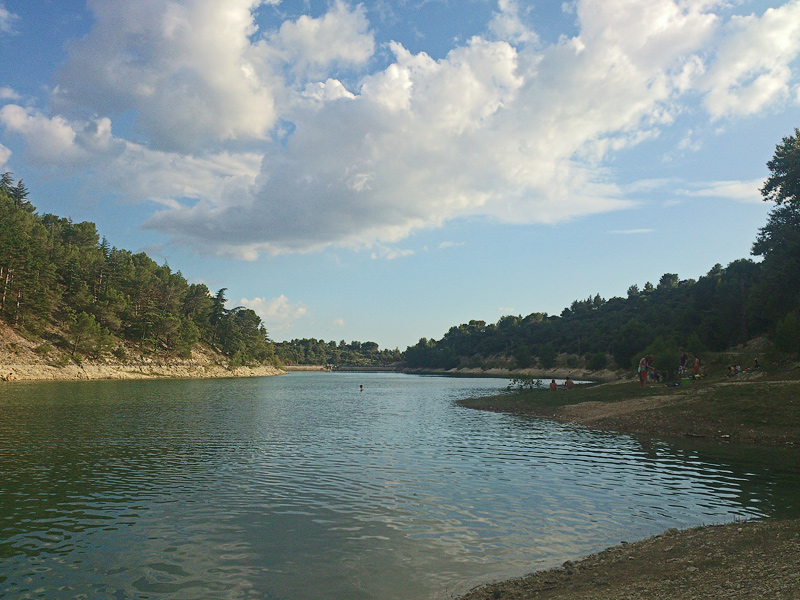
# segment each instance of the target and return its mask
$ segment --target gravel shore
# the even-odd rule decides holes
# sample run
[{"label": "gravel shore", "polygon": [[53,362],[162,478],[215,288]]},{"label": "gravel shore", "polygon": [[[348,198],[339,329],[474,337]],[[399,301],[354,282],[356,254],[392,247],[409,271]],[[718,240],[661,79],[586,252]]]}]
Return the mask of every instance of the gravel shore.
[{"label": "gravel shore", "polygon": [[559,568],[537,572],[521,578],[491,584],[475,589],[463,596],[459,600],[782,600],[800,600],[800,520],[786,521],[758,521],[703,527],[682,531],[672,530],[643,541],[616,546],[574,562],[569,561]]}]

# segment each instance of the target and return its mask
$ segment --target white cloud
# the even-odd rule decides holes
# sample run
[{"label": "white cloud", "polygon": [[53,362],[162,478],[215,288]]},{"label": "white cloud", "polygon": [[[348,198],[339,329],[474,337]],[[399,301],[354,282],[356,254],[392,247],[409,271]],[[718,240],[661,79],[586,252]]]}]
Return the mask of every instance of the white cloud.
[{"label": "white cloud", "polygon": [[[112,132],[110,119],[104,117],[86,121],[70,121],[60,116],[50,118],[33,109],[10,104],[0,107],[0,122],[8,132],[25,140],[27,157],[32,162],[61,169],[67,174],[79,167],[89,168],[93,176],[87,185],[111,189],[122,199],[129,202],[151,201],[174,209],[180,206],[176,198],[218,203],[229,197],[245,195],[254,181],[260,167],[261,155],[251,153],[215,152],[199,157],[159,151],[115,137]],[[241,249],[237,248],[234,254],[247,259]]]},{"label": "white cloud", "polygon": [[4,168],[10,157],[11,157],[12,151],[4,145],[0,144],[0,168]]},{"label": "white cloud", "polygon": [[10,12],[5,8],[4,4],[0,3],[0,33],[14,34],[17,33],[14,27],[15,23],[19,18],[18,16]]},{"label": "white cloud", "polygon": [[700,197],[715,197],[724,198],[747,203],[763,203],[763,198],[760,191],[764,184],[764,179],[757,179],[746,181],[717,181],[704,184],[699,189],[685,190],[682,193],[689,196]]},{"label": "white cloud", "polygon": [[282,24],[278,32],[267,37],[269,52],[272,56],[290,66],[290,69],[300,75],[319,77],[334,66],[357,67],[366,63],[373,54],[375,45],[363,5],[358,6],[351,10],[344,1],[336,0],[329,12],[319,18],[301,16],[295,21],[287,21]]},{"label": "white cloud", "polygon": [[20,95],[11,88],[6,86],[2,86],[4,87],[0,87],[0,100],[17,101],[21,99]]},{"label": "white cloud", "polygon": [[344,327],[345,323],[344,319],[340,318],[336,318],[332,323],[333,326],[338,327]]},{"label": "white cloud", "polygon": [[70,44],[68,61],[61,70],[54,100],[55,105],[62,108],[89,107],[103,114],[116,115],[135,111],[137,125],[155,148],[196,152],[206,145],[228,140],[264,139],[275,121],[274,92],[277,87],[257,45],[251,44],[248,37],[255,32],[252,13],[262,0],[188,0],[181,2],[166,0],[93,0],[88,3],[97,22],[89,35]]},{"label": "white cloud", "polygon": [[78,141],[79,133],[68,121],[59,116],[48,118],[35,110],[12,104],[8,104],[0,108],[0,121],[5,127],[7,132],[24,138],[27,142],[27,149],[28,155],[33,162],[56,164],[76,161],[82,154]]},{"label": "white cloud", "polygon": [[307,251],[333,244],[360,245],[395,242],[420,227],[435,227],[458,216],[477,215],[518,223],[546,223],[631,206],[599,166],[610,152],[637,144],[670,124],[678,108],[673,102],[699,69],[696,56],[715,29],[716,18],[697,5],[680,5],[668,0],[627,0],[622,7],[599,0],[585,0],[578,5],[581,35],[541,50],[531,45],[517,49],[505,42],[474,38],[439,61],[392,43],[395,61],[386,68],[363,78],[359,91],[349,94],[307,94],[285,115],[295,126],[284,146],[269,148],[253,194],[225,204],[175,208],[155,214],[147,226],[199,248],[217,241],[197,234],[213,228],[223,242],[235,238],[249,253]]},{"label": "white cloud", "polygon": [[284,334],[290,330],[295,322],[307,314],[307,308],[301,303],[291,304],[285,294],[275,298],[269,299],[256,297],[250,300],[246,298],[241,298],[240,305],[253,310],[262,320],[271,336]]},{"label": "white cloud", "polygon": [[731,32],[722,44],[704,82],[704,88],[708,91],[704,102],[706,108],[714,118],[729,116],[753,114],[769,106],[784,102],[791,98],[791,83],[794,78],[791,65],[800,54],[800,0],[793,0],[778,8],[769,8],[762,17],[752,16],[734,18],[730,26]]},{"label": "white cloud", "polygon": [[407,249],[389,248],[391,247],[382,246],[371,253],[371,259],[375,260],[379,259],[386,260],[393,260],[398,258],[402,258],[414,255],[415,253],[413,250]]},{"label": "white cloud", "polygon": [[[258,32],[253,18],[262,0],[138,0],[90,0],[96,23],[89,34],[71,45],[52,100],[54,115],[11,104],[0,109],[0,119],[8,132],[25,138],[31,159],[63,166],[92,164],[92,182],[111,183],[120,196],[150,200],[161,207],[144,226],[197,250],[252,260],[262,253],[307,252],[333,245],[370,249],[375,258],[395,258],[411,252],[393,249],[394,244],[419,228],[435,228],[452,219],[470,217],[517,223],[549,223],[633,206],[630,189],[617,185],[607,166],[614,153],[656,137],[702,95],[712,118],[742,114],[784,99],[796,78],[788,67],[798,52],[798,0],[763,14],[724,23],[716,0],[578,0],[567,7],[576,17],[579,34],[545,46],[524,24],[523,3],[501,0],[484,36],[475,36],[438,60],[394,42],[387,46],[393,56],[379,68],[367,9],[337,0],[318,18],[304,16]],[[118,115],[133,116],[132,132],[111,134]],[[690,131],[677,150],[696,150],[697,143]]]},{"label": "white cloud", "polygon": [[498,38],[502,40],[506,40],[513,43],[521,43],[525,44],[538,42],[538,36],[525,25],[520,17],[519,10],[519,3],[515,0],[499,0],[498,3],[499,12],[495,13],[488,27],[491,32]]}]

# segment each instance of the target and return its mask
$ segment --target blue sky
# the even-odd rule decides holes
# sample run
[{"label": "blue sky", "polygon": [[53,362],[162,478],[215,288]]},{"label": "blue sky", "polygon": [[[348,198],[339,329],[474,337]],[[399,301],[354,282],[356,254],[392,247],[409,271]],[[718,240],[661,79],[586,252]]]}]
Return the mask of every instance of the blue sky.
[{"label": "blue sky", "polygon": [[377,342],[382,347],[406,349],[421,337],[440,338],[450,327],[474,319],[496,322],[503,314],[558,313],[577,298],[624,296],[630,284],[656,283],[665,272],[696,279],[715,265],[745,257],[769,210],[758,194],[776,145],[800,125],[800,2],[715,0],[421,1],[141,0],[0,0],[0,168],[25,181],[37,210],[94,222],[112,245],[143,252],[214,291],[225,286],[230,306],[249,306],[261,316],[274,340],[309,337]]}]

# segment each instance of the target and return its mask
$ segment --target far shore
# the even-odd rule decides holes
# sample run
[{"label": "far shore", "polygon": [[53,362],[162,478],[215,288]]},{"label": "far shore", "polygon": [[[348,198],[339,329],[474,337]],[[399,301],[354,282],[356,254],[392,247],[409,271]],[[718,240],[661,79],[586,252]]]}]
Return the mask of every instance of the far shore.
[{"label": "far shore", "polygon": [[4,381],[63,381],[86,380],[117,380],[175,378],[215,378],[238,377],[260,377],[280,375],[285,371],[272,366],[238,367],[231,369],[222,365],[194,363],[187,361],[179,363],[161,363],[153,361],[149,362],[118,364],[88,364],[80,365],[72,364],[61,367],[48,365],[0,364],[0,375]]}]

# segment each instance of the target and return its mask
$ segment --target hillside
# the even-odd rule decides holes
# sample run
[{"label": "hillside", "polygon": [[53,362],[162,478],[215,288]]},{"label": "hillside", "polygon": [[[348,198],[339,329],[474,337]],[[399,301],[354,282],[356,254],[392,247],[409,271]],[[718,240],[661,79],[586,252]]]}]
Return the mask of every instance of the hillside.
[{"label": "hillside", "polygon": [[214,352],[201,344],[196,345],[188,358],[154,354],[146,356],[138,352],[130,345],[123,345],[125,352],[124,361],[109,354],[99,359],[82,358],[79,363],[69,357],[69,353],[59,349],[45,339],[23,337],[8,325],[0,322],[0,376],[5,380],[19,381],[30,380],[83,380],[106,379],[135,379],[167,377],[187,378],[265,376],[283,374],[283,370],[271,365],[229,367],[229,362],[223,355]]}]

